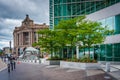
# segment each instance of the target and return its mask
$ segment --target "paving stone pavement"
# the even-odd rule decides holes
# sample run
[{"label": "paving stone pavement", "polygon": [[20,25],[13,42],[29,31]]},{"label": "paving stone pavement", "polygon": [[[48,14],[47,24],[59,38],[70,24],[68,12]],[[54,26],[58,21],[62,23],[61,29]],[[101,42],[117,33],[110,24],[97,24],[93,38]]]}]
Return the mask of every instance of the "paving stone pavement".
[{"label": "paving stone pavement", "polygon": [[104,72],[105,71],[99,70],[81,70],[77,69],[63,68],[59,68],[61,67],[54,65],[56,66],[49,66],[41,64],[33,64],[21,63],[16,65],[16,69],[12,71],[10,72],[12,73],[8,73],[7,70],[7,69],[0,72],[0,80],[118,80],[109,75]]},{"label": "paving stone pavement", "polygon": [[120,70],[118,71],[114,71],[109,73],[110,75],[114,77],[118,80],[120,80]]},{"label": "paving stone pavement", "polygon": [[1,59],[0,57],[0,71],[1,71],[7,67],[7,66]]}]

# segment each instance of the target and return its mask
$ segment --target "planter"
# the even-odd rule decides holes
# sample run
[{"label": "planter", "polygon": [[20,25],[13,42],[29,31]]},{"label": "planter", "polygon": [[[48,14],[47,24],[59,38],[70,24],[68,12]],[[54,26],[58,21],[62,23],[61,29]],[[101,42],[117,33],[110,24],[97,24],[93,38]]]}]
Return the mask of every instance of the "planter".
[{"label": "planter", "polygon": [[60,65],[60,60],[47,60],[46,63],[48,65]]},{"label": "planter", "polygon": [[40,58],[40,63],[43,64],[47,61],[46,60],[45,58]]},{"label": "planter", "polygon": [[100,65],[97,63],[86,63],[74,62],[60,61],[60,67],[69,68],[83,69],[101,69]]}]

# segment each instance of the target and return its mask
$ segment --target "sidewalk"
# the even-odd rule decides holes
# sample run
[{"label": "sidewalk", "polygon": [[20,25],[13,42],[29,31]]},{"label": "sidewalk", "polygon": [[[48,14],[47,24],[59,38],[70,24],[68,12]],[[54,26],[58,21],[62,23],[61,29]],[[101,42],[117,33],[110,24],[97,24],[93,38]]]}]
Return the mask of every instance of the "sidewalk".
[{"label": "sidewalk", "polygon": [[1,59],[0,57],[0,71],[1,71],[7,68],[7,66]]},{"label": "sidewalk", "polygon": [[111,65],[111,68],[115,70],[113,72],[112,70],[109,74],[114,77],[118,80],[120,80],[120,65]]},{"label": "sidewalk", "polygon": [[[110,72],[107,73],[112,76],[118,80],[120,80],[120,65],[119,64],[115,65],[111,64],[110,67]],[[101,66],[103,70],[104,72],[105,70],[105,65],[101,64]]]},{"label": "sidewalk", "polygon": [[9,75],[7,71],[8,70],[1,71],[0,76],[1,78],[0,79],[3,80],[118,80],[116,79],[115,79],[111,76],[107,74],[102,70],[83,70],[79,69],[65,68],[61,68],[60,66],[56,65],[49,65],[37,64],[21,63],[15,66],[17,67],[15,71],[14,69]]},{"label": "sidewalk", "polygon": [[[116,78],[113,80],[117,80],[115,79],[120,80],[119,74],[120,76],[120,70],[117,68],[120,68],[120,65],[111,65],[111,72],[105,72],[105,65],[101,65],[102,69],[103,70],[99,69],[97,69],[93,70],[95,69],[91,70],[85,70],[87,78],[88,77],[93,77],[93,76],[97,78],[98,76],[95,75],[102,75],[102,78],[103,76],[105,80],[108,80],[106,79],[111,80],[112,77]],[[20,61],[23,63],[34,64],[38,64],[40,63],[36,63],[27,61],[22,61],[24,62]],[[67,71],[68,72],[69,72],[80,71],[76,69],[72,69]],[[54,67],[54,65],[47,65],[50,67]]]}]

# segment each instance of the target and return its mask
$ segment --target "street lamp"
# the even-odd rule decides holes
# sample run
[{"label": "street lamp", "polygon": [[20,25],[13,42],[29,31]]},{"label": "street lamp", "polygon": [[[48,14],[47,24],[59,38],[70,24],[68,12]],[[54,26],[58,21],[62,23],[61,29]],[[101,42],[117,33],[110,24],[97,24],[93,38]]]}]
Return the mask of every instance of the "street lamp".
[{"label": "street lamp", "polygon": [[9,42],[10,46],[10,54],[11,52],[11,41]]}]

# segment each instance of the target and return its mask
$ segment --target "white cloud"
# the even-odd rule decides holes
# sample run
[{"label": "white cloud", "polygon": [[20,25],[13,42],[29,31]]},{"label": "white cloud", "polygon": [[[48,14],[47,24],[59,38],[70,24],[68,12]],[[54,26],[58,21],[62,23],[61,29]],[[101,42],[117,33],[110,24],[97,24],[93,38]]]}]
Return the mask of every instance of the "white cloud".
[{"label": "white cloud", "polygon": [[26,14],[28,14],[31,19],[34,20],[35,24],[36,22],[42,24],[44,23],[49,24],[49,0],[0,0],[0,49],[3,45],[4,47],[8,45],[10,40],[13,40],[13,31],[16,26],[20,26],[22,21],[23,20],[24,20]]},{"label": "white cloud", "polygon": [[20,25],[22,20],[14,19],[5,19],[4,22],[6,25],[15,26],[16,26]]},{"label": "white cloud", "polygon": [[7,47],[5,46],[9,47],[9,41],[12,41],[12,48],[13,46],[13,31],[15,27],[16,26],[20,26],[21,25],[21,21],[23,20],[11,19],[7,19],[9,18],[5,19],[1,19],[0,23],[2,26],[1,25],[2,29],[0,29],[0,48]]},{"label": "white cloud", "polygon": [[28,10],[35,11],[37,8],[38,7],[34,4],[36,3],[34,3],[30,0],[0,0],[0,4],[1,3],[6,6],[10,9],[14,11],[21,11]]},{"label": "white cloud", "polygon": [[3,10],[6,10],[2,12],[4,12],[4,14],[0,13],[0,14],[5,16],[5,18],[7,14],[9,17],[14,17],[14,18],[22,16],[25,16],[25,14],[29,14],[31,18],[38,22],[39,21],[41,23],[45,23],[49,24],[49,0],[0,0],[0,4],[5,5],[3,6],[8,7]]},{"label": "white cloud", "polygon": [[0,34],[9,35],[10,36],[11,35],[12,36],[13,31],[15,26],[16,26],[20,25],[22,20],[12,19],[7,19],[9,18],[5,19],[2,19],[2,23],[1,21],[0,23],[2,26],[0,27],[2,27],[0,31]]},{"label": "white cloud", "polygon": [[[2,41],[1,43],[0,41],[0,49],[2,49],[4,47],[10,47],[10,44],[9,43],[10,41]],[[13,41],[11,41],[11,48],[12,46],[13,48]]]}]

